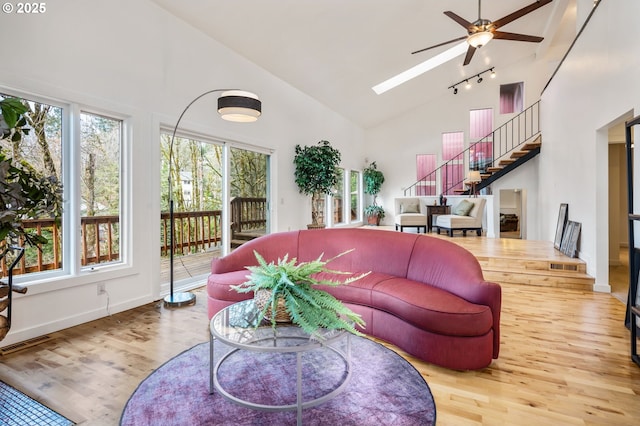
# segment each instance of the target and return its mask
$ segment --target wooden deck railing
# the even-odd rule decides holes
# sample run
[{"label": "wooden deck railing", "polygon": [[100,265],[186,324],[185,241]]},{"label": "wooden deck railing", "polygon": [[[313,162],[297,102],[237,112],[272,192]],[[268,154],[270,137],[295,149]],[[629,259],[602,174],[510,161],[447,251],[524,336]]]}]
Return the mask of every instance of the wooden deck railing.
[{"label": "wooden deck railing", "polygon": [[[220,244],[222,240],[222,210],[214,210],[212,211],[186,212],[174,212],[174,228],[176,234],[174,240],[174,255],[186,255],[206,250]],[[161,256],[168,256],[169,252],[170,220],[169,213],[161,213]]]},{"label": "wooden deck railing", "polygon": [[[217,210],[192,212],[174,212],[175,231],[174,254],[179,256],[207,251],[220,246],[222,239],[222,210]],[[92,216],[81,218],[81,264],[84,266],[120,260],[120,227],[119,216]],[[57,269],[61,268],[62,262],[61,232],[57,223],[52,219],[24,220],[24,227],[46,237],[51,242],[41,250],[33,247],[27,247],[24,256],[14,270],[14,275]],[[266,228],[266,198],[249,198],[235,197],[231,203],[232,231],[237,232]],[[170,230],[169,213],[161,213],[160,251],[162,256],[168,256],[169,244],[168,238]],[[0,263],[3,277],[7,275],[7,264],[3,258]],[[24,241],[20,241],[20,245],[24,245]]]},{"label": "wooden deck railing", "polygon": [[266,211],[267,209],[266,198],[250,197],[236,197],[231,200],[231,227],[233,233],[237,233],[266,228]]}]

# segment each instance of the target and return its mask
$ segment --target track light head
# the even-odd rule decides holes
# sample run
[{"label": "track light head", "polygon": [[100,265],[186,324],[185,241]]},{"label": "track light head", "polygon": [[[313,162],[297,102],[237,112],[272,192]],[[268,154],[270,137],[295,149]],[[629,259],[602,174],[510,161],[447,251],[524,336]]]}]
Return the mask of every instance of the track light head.
[{"label": "track light head", "polygon": [[477,79],[477,83],[481,83],[483,80],[483,78],[479,76],[478,81]]},{"label": "track light head", "polygon": [[458,91],[457,87],[454,87],[453,93],[455,96],[458,92]]},{"label": "track light head", "polygon": [[465,80],[465,84],[466,82],[465,87],[466,89],[470,89],[471,87],[471,83],[467,80]]},{"label": "track light head", "polygon": [[493,68],[491,68],[491,78],[495,78],[496,76],[496,74]]}]

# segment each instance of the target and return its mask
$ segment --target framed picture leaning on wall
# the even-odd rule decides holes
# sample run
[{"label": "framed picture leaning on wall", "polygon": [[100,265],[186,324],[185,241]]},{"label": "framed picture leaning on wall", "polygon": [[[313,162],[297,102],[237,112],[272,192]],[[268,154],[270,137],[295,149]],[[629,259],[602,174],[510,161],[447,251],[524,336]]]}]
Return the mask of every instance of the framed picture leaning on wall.
[{"label": "framed picture leaning on wall", "polygon": [[563,237],[566,227],[568,215],[568,204],[563,202],[560,206],[555,237],[554,242],[554,247],[559,250],[561,249]]}]

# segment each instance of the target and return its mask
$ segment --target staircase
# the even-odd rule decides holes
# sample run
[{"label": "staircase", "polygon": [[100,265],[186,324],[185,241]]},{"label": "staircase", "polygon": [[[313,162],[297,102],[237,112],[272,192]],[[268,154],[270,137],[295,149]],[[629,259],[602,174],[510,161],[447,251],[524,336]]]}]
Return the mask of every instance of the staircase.
[{"label": "staircase", "polygon": [[546,287],[552,287],[585,291],[592,291],[595,279],[586,273],[586,263],[580,259],[562,256],[552,259],[547,258],[521,257],[517,256],[511,257],[493,257],[476,255],[482,269],[486,280],[501,283],[523,284]]},{"label": "staircase", "polygon": [[[462,173],[461,164],[467,165],[463,169],[480,171],[482,181],[475,186],[476,192],[487,187],[496,180],[528,161],[540,153],[541,145],[541,135],[539,119],[540,113],[540,102],[538,101],[525,110],[478,141],[473,143],[466,149],[453,158],[447,161],[432,172],[404,190],[404,196],[430,196],[458,194],[470,194],[473,188],[465,181],[466,173]],[[479,160],[479,153],[484,153],[489,150],[492,158]]]},{"label": "staircase", "polygon": [[[539,154],[541,150],[542,140],[541,134],[537,134],[531,142],[525,142],[515,150],[510,152],[508,156],[498,160],[496,166],[487,167],[481,174],[482,181],[476,185],[476,192],[490,185],[495,181],[521,165],[525,163]],[[470,194],[471,188],[463,190],[454,190],[455,193],[464,194]]]}]

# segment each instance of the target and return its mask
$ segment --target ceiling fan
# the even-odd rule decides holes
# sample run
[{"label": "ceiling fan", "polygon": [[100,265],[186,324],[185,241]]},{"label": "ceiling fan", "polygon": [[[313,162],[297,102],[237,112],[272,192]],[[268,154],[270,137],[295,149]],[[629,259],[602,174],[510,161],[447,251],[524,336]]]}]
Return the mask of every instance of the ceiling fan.
[{"label": "ceiling fan", "polygon": [[463,64],[465,66],[469,64],[476,50],[486,44],[493,39],[512,40],[517,41],[534,42],[538,43],[542,41],[543,37],[498,31],[499,28],[553,1],[554,0],[539,0],[527,6],[501,18],[495,21],[486,20],[481,17],[481,0],[478,0],[478,19],[472,23],[468,21],[451,11],[445,11],[444,14],[455,21],[459,24],[467,29],[468,35],[460,37],[412,52],[413,55],[430,49],[446,45],[457,41],[466,40],[469,46]]}]

